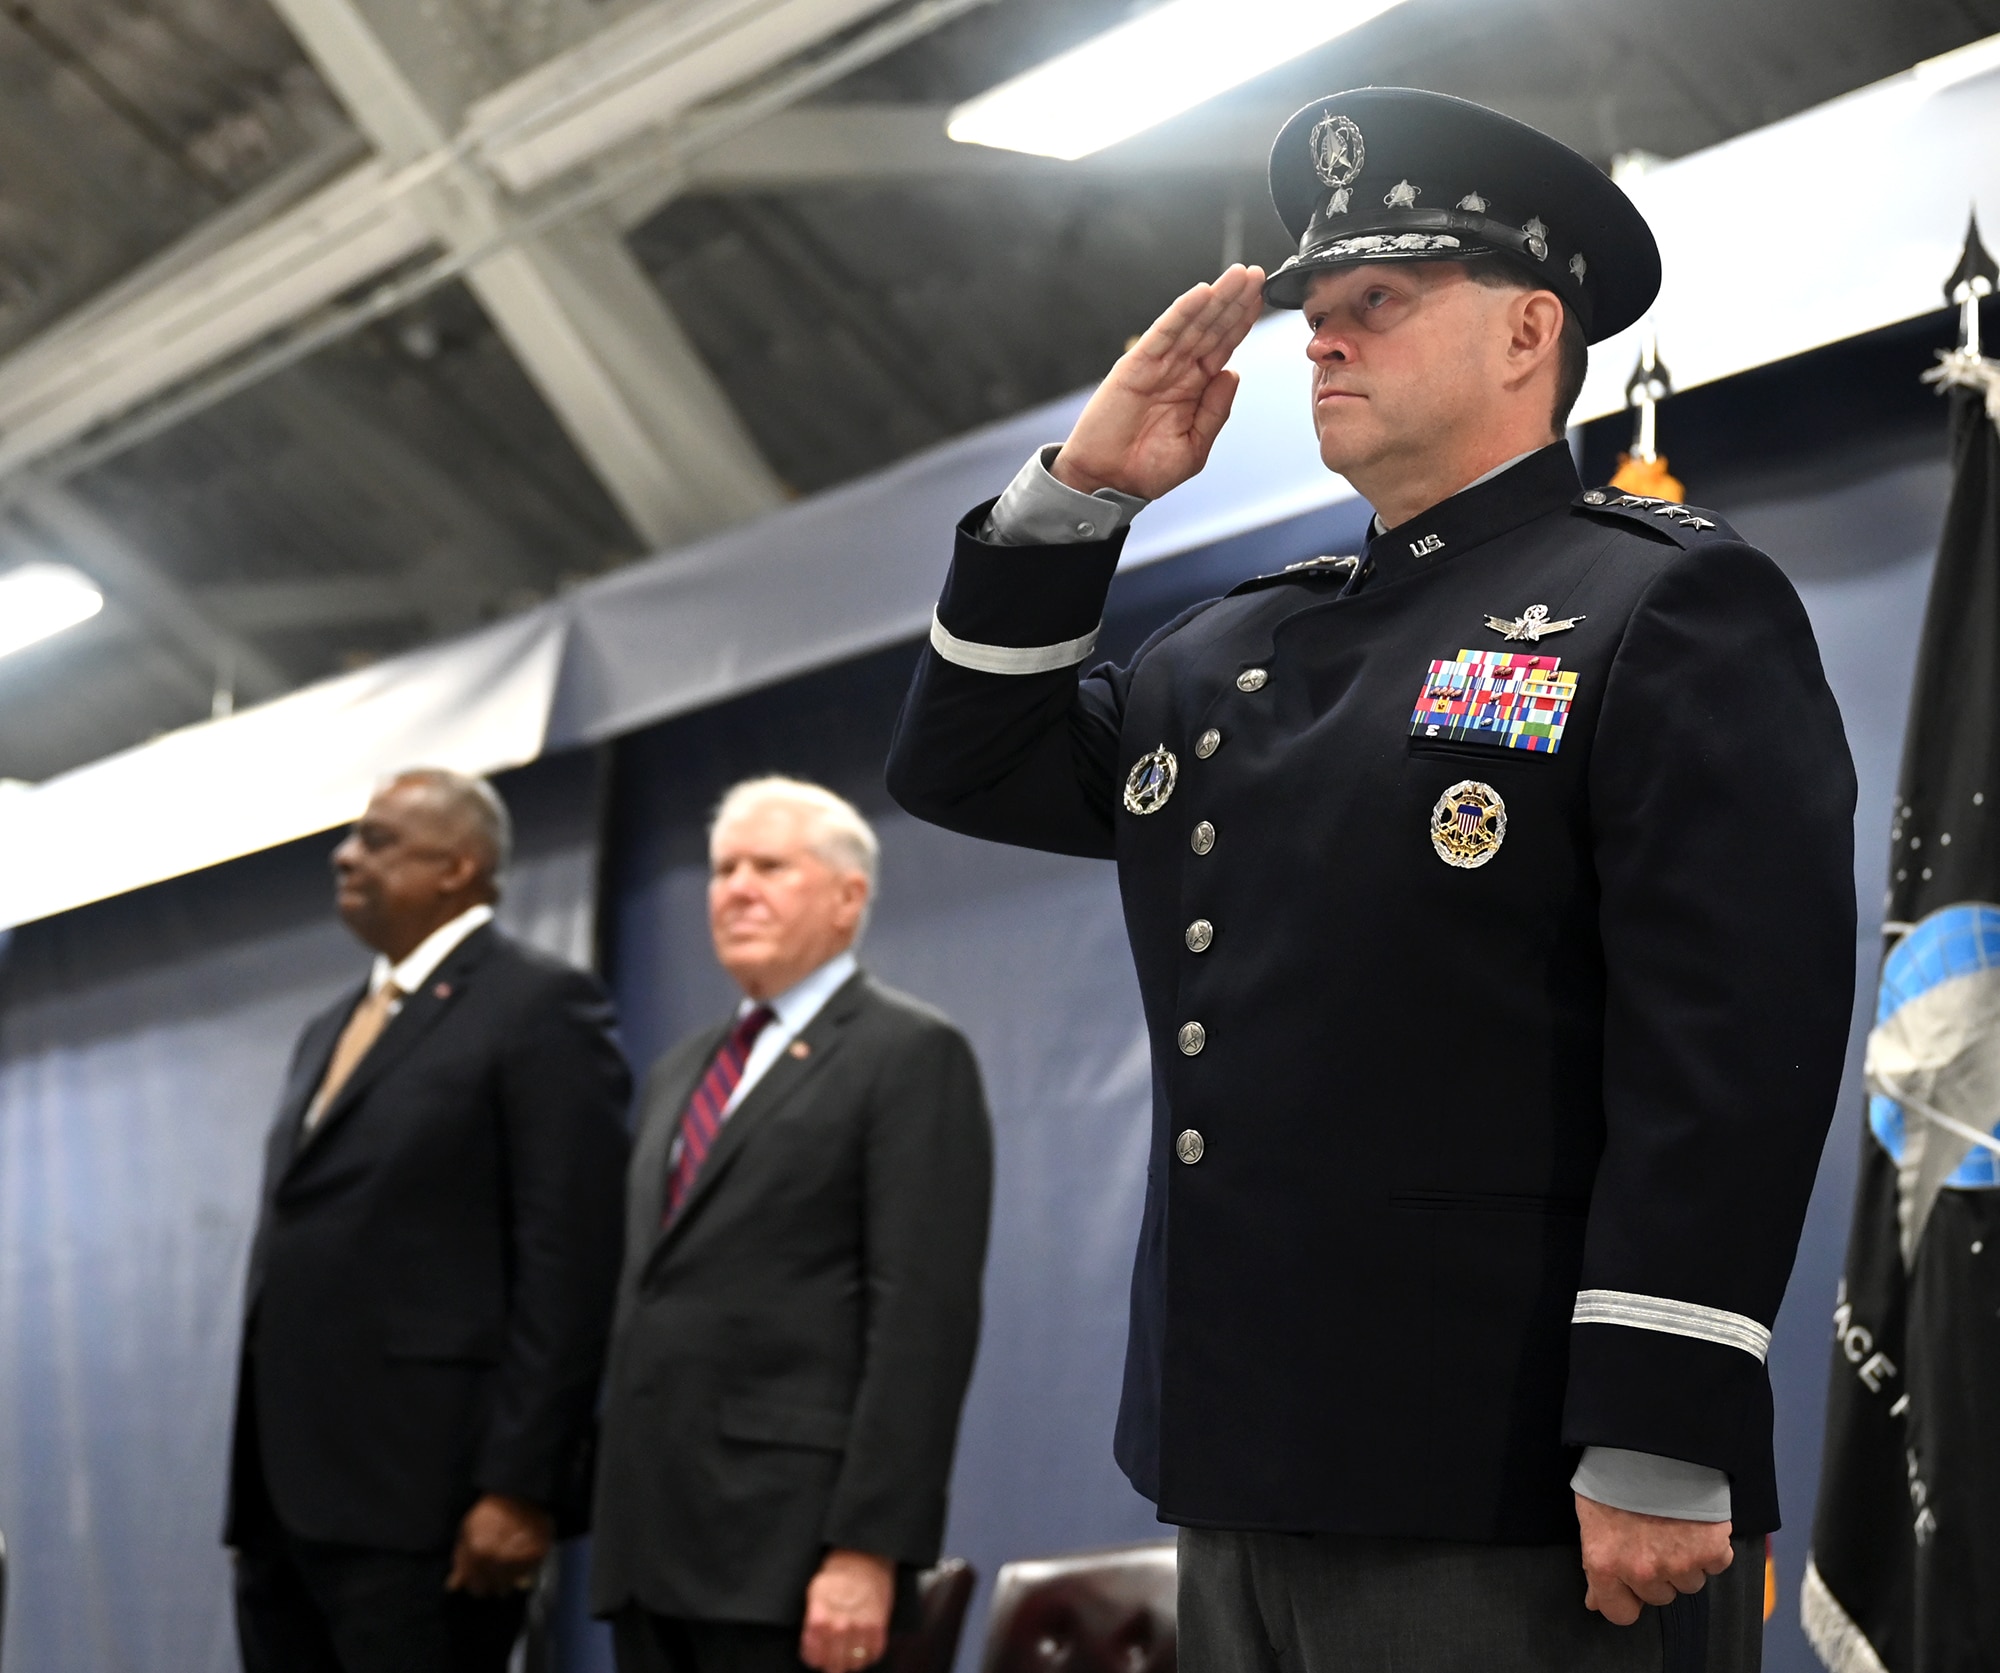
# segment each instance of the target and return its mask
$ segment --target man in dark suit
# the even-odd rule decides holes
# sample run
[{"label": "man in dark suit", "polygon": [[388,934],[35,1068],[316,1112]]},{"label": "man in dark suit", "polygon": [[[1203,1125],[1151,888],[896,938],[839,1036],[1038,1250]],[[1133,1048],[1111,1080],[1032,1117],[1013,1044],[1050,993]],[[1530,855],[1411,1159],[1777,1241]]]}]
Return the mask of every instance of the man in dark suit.
[{"label": "man in dark suit", "polygon": [[376,958],[369,980],[305,1029],[268,1144],[262,1210],[250,1257],[226,1542],[236,1550],[237,1624],[247,1673],[500,1673],[522,1621],[524,1595],[563,1517],[578,1511],[618,1260],[617,1217],[630,1083],[605,995],[593,978],[510,941],[490,923],[510,840],[505,808],[484,781],[426,769],[387,782],[333,855],[338,913]]},{"label": "man in dark suit", "polygon": [[854,961],[876,873],[876,838],[853,807],[815,785],[768,779],[737,786],[721,803],[711,833],[710,923],[719,960],[746,995],[731,1017],[681,1042],[651,1074],[628,1187],[626,1257],[610,1360],[597,1485],[592,1608],[612,1618],[620,1673],[797,1673],[801,1661],[826,1673],[856,1673],[881,1655],[896,1603],[910,1602],[910,1578],[939,1554],[958,1418],[975,1348],[990,1196],[991,1135],[976,1065],[964,1037],[938,1013],[876,984]]}]

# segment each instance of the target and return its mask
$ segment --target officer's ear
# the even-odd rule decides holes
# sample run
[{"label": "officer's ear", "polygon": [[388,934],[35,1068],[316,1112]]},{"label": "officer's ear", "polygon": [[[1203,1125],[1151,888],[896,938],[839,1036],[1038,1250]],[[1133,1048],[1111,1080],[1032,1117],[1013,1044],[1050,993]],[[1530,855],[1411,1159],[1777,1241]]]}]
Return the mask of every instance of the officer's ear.
[{"label": "officer's ear", "polygon": [[1541,361],[1545,359],[1558,359],[1567,313],[1561,301],[1553,292],[1543,289],[1514,292],[1509,321],[1511,332],[1510,352],[1517,361]]},{"label": "officer's ear", "polygon": [[1582,384],[1587,358],[1580,329],[1559,298],[1549,290],[1525,288],[1509,292],[1505,318],[1508,332],[1507,359],[1510,367],[1509,384],[1521,390],[1533,385],[1547,388],[1551,413],[1551,434],[1559,437]]}]

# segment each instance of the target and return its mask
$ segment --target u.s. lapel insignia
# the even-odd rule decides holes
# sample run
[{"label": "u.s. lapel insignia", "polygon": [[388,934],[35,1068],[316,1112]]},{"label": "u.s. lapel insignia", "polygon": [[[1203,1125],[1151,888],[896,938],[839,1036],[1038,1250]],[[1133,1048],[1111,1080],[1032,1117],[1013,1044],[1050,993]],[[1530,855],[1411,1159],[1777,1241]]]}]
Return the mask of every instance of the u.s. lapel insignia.
[{"label": "u.s. lapel insignia", "polygon": [[1131,769],[1124,786],[1123,801],[1126,809],[1137,816],[1158,812],[1169,800],[1177,782],[1178,764],[1174,754],[1161,745],[1139,759]]},{"label": "u.s. lapel insignia", "polygon": [[1538,604],[1528,607],[1519,617],[1511,619],[1488,615],[1484,624],[1508,640],[1535,643],[1546,635],[1570,630],[1588,618],[1582,615],[1571,618],[1551,620],[1548,605]]},{"label": "u.s. lapel insignia", "polygon": [[1463,870],[1483,867],[1499,850],[1506,835],[1507,819],[1504,801],[1491,786],[1475,781],[1461,781],[1448,789],[1432,809],[1429,832],[1435,851],[1446,864]]}]

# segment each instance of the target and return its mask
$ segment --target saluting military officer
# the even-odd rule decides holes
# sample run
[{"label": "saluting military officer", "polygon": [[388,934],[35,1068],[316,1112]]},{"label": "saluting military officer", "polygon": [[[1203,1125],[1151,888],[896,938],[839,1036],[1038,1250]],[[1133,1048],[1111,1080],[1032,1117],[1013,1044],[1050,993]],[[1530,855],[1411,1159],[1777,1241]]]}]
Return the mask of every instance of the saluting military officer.
[{"label": "saluting military officer", "polygon": [[[1765,1354],[1840,1076],[1853,993],[1852,764],[1805,613],[1781,571],[1712,513],[1581,486],[1562,436],[1592,343],[1632,323],[1656,294],[1659,254],[1637,209],[1588,160],[1500,114],[1431,93],[1371,88],[1319,100],[1276,140],[1271,188],[1300,252],[1270,276],[1237,266],[1183,296],[1115,367],[1065,441],[967,518],[888,765],[893,794],[921,818],[993,840],[1116,860],[1156,1065],[1156,1116],[1116,1456],[1181,1536],[1181,1656],[1190,1673],[1748,1669],[1759,1663],[1763,1535],[1778,1525]],[[1202,468],[1237,388],[1226,363],[1260,311],[1303,306],[1320,453],[1378,512],[1365,552],[1256,579],[1164,626],[1127,665],[1084,672],[1130,518]]]}]

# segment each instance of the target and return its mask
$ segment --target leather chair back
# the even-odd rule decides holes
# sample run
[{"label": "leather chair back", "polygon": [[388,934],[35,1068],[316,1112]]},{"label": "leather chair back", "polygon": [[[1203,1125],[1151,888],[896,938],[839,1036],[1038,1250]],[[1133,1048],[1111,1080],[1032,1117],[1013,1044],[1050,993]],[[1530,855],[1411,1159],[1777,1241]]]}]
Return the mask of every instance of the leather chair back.
[{"label": "leather chair back", "polygon": [[1169,1540],[1006,1564],[998,1574],[988,1624],[982,1673],[1175,1673],[1177,1655],[1175,1543]]},{"label": "leather chair back", "polygon": [[869,1673],[951,1673],[977,1574],[964,1559],[947,1557],[917,1577],[918,1622],[912,1629],[894,1634],[882,1658]]}]

